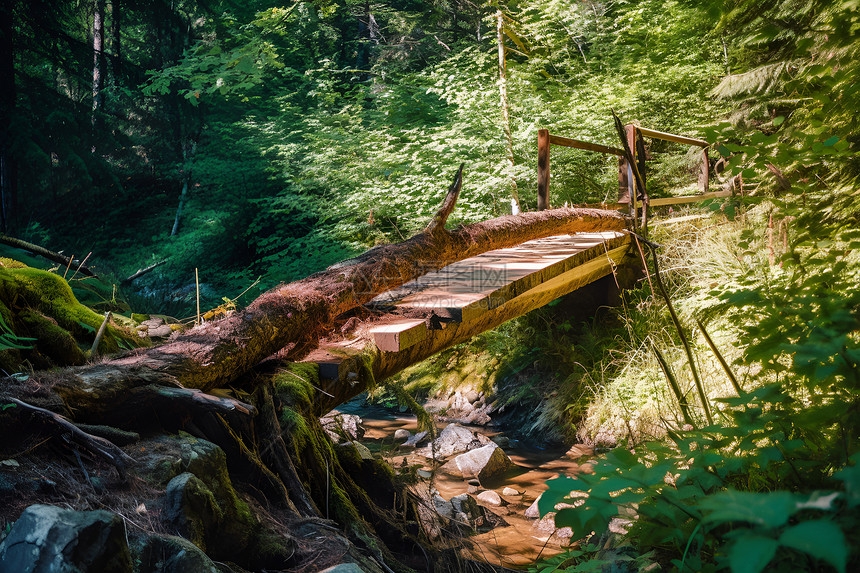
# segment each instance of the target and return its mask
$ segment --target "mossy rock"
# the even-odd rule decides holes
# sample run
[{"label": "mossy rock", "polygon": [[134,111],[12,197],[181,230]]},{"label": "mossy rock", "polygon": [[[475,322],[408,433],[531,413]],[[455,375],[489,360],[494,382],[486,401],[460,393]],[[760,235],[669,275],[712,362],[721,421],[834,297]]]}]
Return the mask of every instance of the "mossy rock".
[{"label": "mossy rock", "polygon": [[[67,281],[54,273],[29,267],[12,259],[0,258],[0,314],[6,324],[20,336],[27,334],[38,339],[36,345],[40,354],[50,359],[48,365],[62,366],[82,364],[82,347],[87,348],[92,344],[104,317],[78,302]],[[100,353],[115,353],[122,347],[142,346],[143,342],[132,330],[109,324],[100,345]],[[25,350],[22,354],[23,359],[30,358]],[[37,355],[36,362],[42,362]]]},{"label": "mossy rock", "polygon": [[[168,496],[172,490],[176,494],[174,501],[167,504],[179,509],[187,500],[201,516],[211,514],[212,519],[192,518],[188,523],[192,541],[213,556],[235,555],[245,549],[251,542],[251,537],[259,527],[259,522],[252,514],[247,504],[237,496],[228,473],[225,453],[219,446],[181,432],[179,436],[165,436],[143,443],[143,454],[139,455],[137,472],[143,477],[157,485],[167,484]],[[211,510],[200,500],[207,500],[210,496],[214,500]],[[175,481],[182,476],[186,477],[179,482]]]}]

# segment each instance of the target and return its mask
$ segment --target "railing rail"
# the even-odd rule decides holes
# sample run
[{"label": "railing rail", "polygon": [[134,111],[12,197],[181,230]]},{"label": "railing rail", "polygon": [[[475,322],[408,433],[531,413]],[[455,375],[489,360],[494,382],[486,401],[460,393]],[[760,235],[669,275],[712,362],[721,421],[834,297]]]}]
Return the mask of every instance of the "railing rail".
[{"label": "railing rail", "polygon": [[[550,159],[550,146],[554,145],[619,156],[623,160],[623,151],[617,148],[550,134],[549,129],[539,129],[538,134],[538,143],[537,210],[543,210],[549,207]],[[619,172],[619,182],[621,176]]]},{"label": "railing rail", "polygon": [[[539,129],[538,136],[537,210],[543,210],[549,207],[550,161],[550,147],[554,145],[619,156],[619,202],[599,204],[605,208],[614,209],[630,208],[632,213],[636,213],[638,208],[632,173],[632,169],[628,166],[622,150],[618,148],[550,134],[549,129]],[[633,155],[634,161],[641,162],[637,155],[637,143],[643,137],[668,141],[702,148],[701,170],[698,184],[701,194],[680,197],[648,199],[648,204],[653,207],[686,203],[731,195],[731,191],[709,192],[710,168],[708,151],[711,144],[701,139],[664,132],[639,126],[635,124],[627,124],[625,128],[629,147]],[[640,173],[643,166],[640,162]]]}]

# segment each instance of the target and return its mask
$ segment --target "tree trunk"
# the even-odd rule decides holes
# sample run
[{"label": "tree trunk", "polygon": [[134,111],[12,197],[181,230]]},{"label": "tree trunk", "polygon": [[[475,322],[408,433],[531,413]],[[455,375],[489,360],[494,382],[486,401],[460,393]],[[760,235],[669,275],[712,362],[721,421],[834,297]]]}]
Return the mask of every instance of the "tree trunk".
[{"label": "tree trunk", "polygon": [[192,173],[192,164],[196,151],[197,141],[189,142],[183,142],[182,147],[182,155],[183,161],[182,178],[183,184],[178,207],[176,213],[174,222],[170,236],[175,236],[179,228],[182,212],[187,198],[187,194],[191,179]]},{"label": "tree trunk", "polygon": [[[515,166],[508,100],[506,70],[506,57],[503,37],[504,33],[503,29],[504,25],[502,10],[497,10],[496,14],[497,22],[498,71],[499,73],[499,84],[502,119],[502,124],[506,142],[507,157],[512,167]],[[521,211],[519,195],[515,178],[511,176],[511,205],[513,214],[517,214]]]},{"label": "tree trunk", "polygon": [[95,138],[98,132],[99,115],[103,106],[104,68],[104,17],[106,9],[106,0],[94,0],[93,31],[93,52],[92,115],[91,121],[93,130],[93,153],[95,150]]},{"label": "tree trunk", "polygon": [[15,166],[11,151],[12,138],[11,123],[15,114],[16,98],[16,89],[14,65],[13,28],[13,2],[1,2],[0,7],[0,232],[6,233],[10,230],[13,224],[16,205],[17,201],[16,174]]},{"label": "tree trunk", "polygon": [[121,84],[122,64],[122,54],[121,33],[122,15],[121,0],[112,0],[110,5],[111,19],[111,48],[112,72],[114,85]]},{"label": "tree trunk", "polygon": [[370,1],[366,1],[362,8],[363,13],[358,19],[358,46],[355,66],[361,82],[369,79],[370,75],[369,71],[371,66],[371,45],[378,45],[379,41],[379,27],[371,11]]},{"label": "tree trunk", "polygon": [[[432,231],[419,234],[402,243],[377,247],[356,258],[342,262],[302,280],[278,287],[263,294],[244,310],[217,322],[201,324],[163,345],[129,354],[101,364],[50,374],[40,374],[41,388],[51,388],[45,407],[79,409],[83,412],[110,412],[112,402],[128,402],[133,389],[180,385],[205,390],[228,384],[268,357],[284,349],[313,348],[322,335],[332,330],[337,316],[368,302],[376,296],[436,268],[495,249],[513,246],[528,240],[567,233],[618,230],[626,227],[626,219],[615,211],[563,208],[494,219],[465,226],[449,231],[442,226],[434,226]],[[18,397],[27,401],[28,395]]]}]

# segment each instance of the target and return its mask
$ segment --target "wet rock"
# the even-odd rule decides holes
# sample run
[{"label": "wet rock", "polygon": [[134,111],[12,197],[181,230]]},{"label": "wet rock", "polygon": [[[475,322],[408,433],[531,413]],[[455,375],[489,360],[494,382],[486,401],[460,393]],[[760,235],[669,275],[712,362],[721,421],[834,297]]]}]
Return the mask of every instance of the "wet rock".
[{"label": "wet rock", "polygon": [[413,435],[408,430],[401,428],[394,431],[394,440],[407,440]]},{"label": "wet rock", "polygon": [[465,524],[471,527],[476,527],[484,523],[484,511],[472,497],[467,494],[463,494],[453,497],[448,501],[437,492],[435,492],[432,497],[434,507],[438,515],[446,519],[455,521],[461,524]]},{"label": "wet rock", "polygon": [[454,520],[468,523],[473,526],[480,525],[484,515],[483,511],[477,503],[474,498],[467,494],[463,494],[453,497],[450,501],[454,511]]},{"label": "wet rock", "polygon": [[444,498],[438,493],[434,493],[432,498],[433,502],[433,506],[439,515],[447,519],[454,519],[454,509],[452,503]]},{"label": "wet rock", "polygon": [[153,536],[147,540],[140,553],[139,560],[140,560],[139,573],[220,573],[220,569],[216,565],[205,553],[188,540],[174,536]]},{"label": "wet rock", "polygon": [[502,491],[502,495],[512,497],[521,495],[519,494],[521,493],[512,488],[508,487],[504,487]]},{"label": "wet rock", "polygon": [[538,498],[525,510],[524,515],[527,518],[532,519],[536,519],[540,517],[539,509],[538,508],[538,503],[540,499],[539,495]]},{"label": "wet rock", "polygon": [[428,446],[416,452],[427,457],[431,457],[435,454],[436,458],[444,458],[459,453],[465,452],[480,447],[485,444],[488,439],[480,435],[480,437],[470,430],[458,424],[454,423],[446,426],[433,443],[432,448]]},{"label": "wet rock", "polygon": [[124,524],[119,516],[103,510],[91,511],[75,511],[47,505],[31,505],[24,511],[0,546],[0,573],[73,573],[90,571],[104,573],[130,573],[132,569],[131,555],[126,540]]},{"label": "wet rock", "polygon": [[401,446],[410,447],[415,447],[426,439],[428,435],[428,431],[423,431],[410,436]]},{"label": "wet rock", "polygon": [[514,464],[504,451],[495,444],[492,443],[459,455],[442,466],[442,470],[450,474],[463,477],[476,477],[482,481],[503,473],[512,468]]},{"label": "wet rock", "polygon": [[362,420],[359,416],[351,414],[346,414],[334,411],[319,419],[321,424],[333,442],[337,444],[361,439],[365,433],[365,429],[361,426]]},{"label": "wet rock", "polygon": [[467,486],[467,493],[470,494],[474,494],[478,492],[479,490],[479,486],[471,485],[471,484]]},{"label": "wet rock", "polygon": [[477,495],[477,500],[482,503],[492,506],[499,506],[502,504],[502,500],[498,493],[494,491],[488,490],[481,493]]}]

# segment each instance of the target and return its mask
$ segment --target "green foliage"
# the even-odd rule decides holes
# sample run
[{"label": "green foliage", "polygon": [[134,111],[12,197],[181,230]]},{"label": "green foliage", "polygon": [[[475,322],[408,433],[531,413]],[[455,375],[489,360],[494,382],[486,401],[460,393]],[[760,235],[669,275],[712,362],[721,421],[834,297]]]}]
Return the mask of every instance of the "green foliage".
[{"label": "green foliage", "polygon": [[35,341],[35,338],[25,337],[21,337],[15,334],[6,322],[1,312],[0,314],[0,350],[11,350],[15,349],[20,350],[33,348],[28,343]]},{"label": "green foliage", "polygon": [[[562,501],[578,506],[558,511],[556,524],[573,528],[576,536],[601,535],[623,507],[635,511],[636,521],[630,525],[632,541],[641,549],[658,548],[678,570],[708,571],[819,570],[823,566],[842,572],[857,567],[857,489],[860,359],[860,300],[855,289],[860,279],[860,236],[857,232],[855,137],[848,115],[856,112],[855,86],[848,78],[856,73],[855,46],[849,40],[859,29],[853,3],[774,3],[737,2],[723,22],[754,21],[764,26],[743,41],[748,65],[760,66],[775,58],[792,58],[792,75],[787,79],[776,74],[764,78],[764,67],[721,87],[721,94],[747,98],[746,114],[708,130],[731,173],[757,186],[751,196],[714,207],[737,221],[736,261],[704,297],[707,314],[728,323],[741,350],[734,366],[747,371],[746,393],[718,398],[721,422],[694,432],[667,431],[668,441],[617,447],[596,464],[594,474],[552,480],[539,505],[544,513]],[[763,25],[779,13],[785,16],[770,27]],[[833,36],[822,40],[821,29],[833,30]],[[819,64],[825,51],[832,57]]]}]

